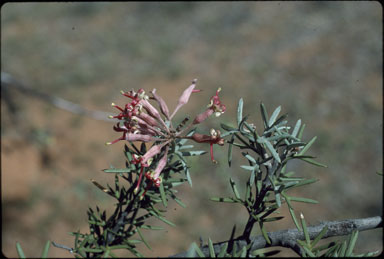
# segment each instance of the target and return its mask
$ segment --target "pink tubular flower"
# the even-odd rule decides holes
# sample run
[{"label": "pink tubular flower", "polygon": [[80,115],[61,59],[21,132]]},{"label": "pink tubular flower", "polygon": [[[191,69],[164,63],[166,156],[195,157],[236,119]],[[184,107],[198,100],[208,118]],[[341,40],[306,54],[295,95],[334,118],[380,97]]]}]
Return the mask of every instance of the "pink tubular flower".
[{"label": "pink tubular flower", "polygon": [[221,90],[221,88],[220,88],[216,91],[216,95],[212,96],[209,104],[207,110],[200,114],[196,116],[196,117],[193,122],[193,124],[198,124],[204,121],[210,116],[214,113],[216,117],[217,117],[224,113],[226,109],[225,105],[221,103],[220,99],[218,95],[218,94]]},{"label": "pink tubular flower", "polygon": [[151,92],[154,98],[159,104],[161,112],[166,116],[167,120],[171,119],[169,117],[169,111],[168,107],[165,102],[160,96],[156,94],[156,89],[153,89],[152,92]]},{"label": "pink tubular flower", "polygon": [[205,135],[197,133],[193,134],[190,138],[195,141],[199,143],[210,143],[210,153],[212,162],[216,163],[218,162],[214,159],[213,152],[213,144],[217,144],[221,146],[224,145],[224,139],[221,138],[220,135],[221,134],[219,130],[216,130],[212,129],[211,128],[210,135]]},{"label": "pink tubular flower", "polygon": [[197,79],[195,79],[191,82],[193,83],[185,90],[184,91],[180,97],[178,101],[178,103],[174,111],[170,117],[172,119],[173,117],[179,109],[189,101],[190,96],[194,90],[194,89],[196,85]]},{"label": "pink tubular flower", "polygon": [[[171,120],[184,104],[188,103],[191,94],[202,91],[195,89],[197,80],[198,79],[194,79],[191,85],[186,88],[178,99],[178,103],[171,115],[166,102],[157,94],[154,88],[150,93],[152,97],[148,97],[143,89],[140,89],[136,92],[133,90],[125,92],[121,90],[121,94],[129,98],[129,101],[123,106],[118,106],[112,102],[112,106],[118,110],[118,114],[110,117],[120,120],[113,128],[116,132],[122,133],[122,136],[115,140],[105,144],[113,144],[121,140],[132,142],[138,141],[143,142],[153,142],[152,147],[148,149],[146,153],[141,156],[133,154],[132,164],[137,164],[139,169],[137,181],[134,191],[138,192],[144,177],[151,181],[147,182],[146,189],[140,199],[144,197],[146,191],[153,186],[160,187],[162,180],[161,173],[167,165],[168,159],[168,152],[172,149],[172,145],[176,144],[178,139],[189,139],[201,143],[210,143],[210,148],[211,160],[216,163],[213,154],[213,144],[223,145],[225,140],[220,137],[220,131],[211,129],[210,135],[205,135],[196,133],[191,136],[185,135],[191,127],[204,121],[213,114],[218,116],[225,112],[226,108],[224,104],[222,104],[218,95],[221,89],[217,90],[215,95],[210,98],[210,102],[205,111],[195,117],[192,122],[185,119],[176,127],[174,127]],[[154,105],[151,100],[157,102],[158,106]],[[155,164],[151,166],[152,160]],[[153,170],[149,168],[156,168]]]}]

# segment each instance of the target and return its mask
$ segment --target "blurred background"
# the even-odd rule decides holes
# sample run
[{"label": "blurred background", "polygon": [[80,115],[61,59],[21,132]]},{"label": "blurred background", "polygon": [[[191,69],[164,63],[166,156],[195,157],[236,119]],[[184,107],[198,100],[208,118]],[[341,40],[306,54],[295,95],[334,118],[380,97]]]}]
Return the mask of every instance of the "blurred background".
[{"label": "blurred background", "polygon": [[[302,188],[291,194],[318,200],[318,205],[296,204],[297,213],[302,212],[310,225],[322,221],[382,215],[382,177],[377,175],[383,166],[382,7],[376,2],[194,2],[128,3],[6,3],[1,10],[1,69],[32,89],[76,103],[88,109],[116,113],[109,103],[124,105],[126,99],[119,94],[120,90],[144,88],[148,91],[154,89],[174,108],[178,97],[194,78],[198,78],[198,88],[204,91],[191,97],[190,102],[179,111],[176,120],[182,120],[185,114],[193,116],[203,110],[218,87],[222,88],[221,99],[227,106],[227,112],[218,119],[213,118],[199,128],[201,133],[207,133],[211,127],[218,128],[221,122],[234,126],[238,99],[244,98],[244,114],[251,114],[249,121],[261,126],[259,105],[262,100],[270,113],[281,104],[283,113],[288,113],[291,127],[300,119],[305,123],[304,140],[319,136],[310,153],[329,168],[318,168],[303,162],[289,166],[300,176],[320,179],[317,183]],[[17,257],[15,242],[20,242],[27,256],[39,257],[46,241],[50,240],[72,247],[74,239],[68,232],[80,230],[88,233],[86,211],[88,206],[99,206],[110,211],[113,207],[112,201],[91,183],[90,178],[104,184],[114,182],[113,177],[100,171],[111,166],[124,167],[123,142],[106,147],[104,143],[121,136],[112,130],[113,123],[74,114],[57,108],[22,91],[2,86],[1,105],[1,187],[2,209],[2,253],[8,257]],[[239,168],[245,161],[237,149],[232,167],[227,164],[227,147],[215,146],[215,157],[220,164],[212,164],[208,155],[190,160],[193,189],[187,185],[179,187],[180,195],[187,208],[181,208],[171,201],[167,215],[178,227],[173,228],[155,220],[151,224],[165,227],[165,231],[145,232],[153,251],[141,246],[142,253],[147,256],[166,256],[186,250],[192,242],[199,242],[200,235],[206,243],[209,236],[214,242],[227,240],[235,223],[239,235],[242,231],[248,214],[240,206],[210,202],[209,197],[230,195],[229,176],[240,182],[249,172]],[[382,251],[382,229],[360,233],[356,252]],[[294,228],[290,216],[266,226],[268,230]],[[50,257],[71,257],[65,250],[50,248]],[[128,252],[121,251],[120,256],[131,256]],[[284,249],[282,255],[295,255]],[[199,149],[209,149],[203,145],[195,145]],[[287,214],[284,207],[281,214]]]}]

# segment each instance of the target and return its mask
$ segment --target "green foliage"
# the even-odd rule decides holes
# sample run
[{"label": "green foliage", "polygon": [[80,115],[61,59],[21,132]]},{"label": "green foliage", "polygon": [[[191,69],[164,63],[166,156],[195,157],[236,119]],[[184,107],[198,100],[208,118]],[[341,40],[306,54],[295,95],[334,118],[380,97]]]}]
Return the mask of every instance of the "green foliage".
[{"label": "green foliage", "polygon": [[245,185],[245,198],[241,199],[234,181],[230,178],[230,184],[235,197],[219,198],[213,198],[214,201],[223,202],[233,202],[242,204],[246,209],[249,214],[249,219],[243,234],[243,238],[249,238],[252,230],[255,223],[258,223],[261,233],[265,238],[268,244],[270,243],[264,223],[277,221],[283,218],[272,216],[272,214],[277,213],[282,204],[286,203],[292,216],[293,221],[298,228],[300,227],[296,218],[294,208],[292,202],[317,203],[317,201],[308,198],[300,197],[292,197],[287,192],[288,190],[316,182],[316,179],[308,179],[295,176],[295,172],[287,172],[286,167],[288,162],[294,159],[302,160],[309,163],[319,166],[326,167],[320,163],[313,160],[314,156],[305,155],[315,141],[316,137],[307,142],[302,140],[303,130],[305,126],[299,119],[291,132],[286,120],[287,114],[279,116],[281,109],[280,105],[269,117],[265,104],[261,103],[260,108],[264,127],[259,135],[255,126],[247,121],[248,116],[243,117],[243,100],[240,98],[237,110],[237,127],[222,124],[222,128],[227,131],[222,135],[231,137],[228,141],[229,145],[228,158],[229,165],[231,166],[233,147],[240,149],[248,164],[239,166],[249,172],[249,177]]},{"label": "green foliage", "polygon": [[[138,192],[133,191],[137,185],[141,169],[141,163],[135,164],[131,162],[134,156],[141,156],[145,154],[148,149],[144,143],[139,147],[132,143],[124,146],[124,155],[127,157],[126,168],[109,168],[104,170],[105,173],[111,174],[115,174],[115,187],[108,186],[105,187],[94,181],[92,181],[99,189],[117,201],[115,211],[109,216],[96,205],[96,211],[90,207],[87,212],[90,233],[72,232],[75,237],[75,243],[72,252],[79,257],[114,257],[113,251],[119,249],[125,249],[131,252],[135,256],[143,256],[136,248],[137,243],[144,243],[147,248],[151,249],[150,245],[145,239],[145,230],[158,230],[163,229],[158,227],[149,225],[145,223],[148,219],[153,217],[173,227],[176,225],[164,217],[164,213],[170,200],[173,200],[182,207],[186,207],[184,203],[177,197],[177,190],[174,188],[188,181],[192,187],[192,182],[186,157],[205,154],[205,151],[191,151],[192,145],[187,145],[187,139],[176,139],[170,148],[167,164],[162,172],[162,181],[159,187],[153,186],[150,181],[142,181]],[[163,156],[162,152],[155,156],[146,171],[154,170],[159,161]],[[191,130],[188,135],[192,135],[195,130]],[[155,142],[153,145],[159,144]]]},{"label": "green foliage", "polygon": [[[319,203],[311,198],[291,196],[288,192],[293,189],[316,182],[318,179],[308,179],[286,170],[288,162],[292,160],[301,160],[317,166],[326,166],[314,160],[313,156],[307,154],[310,147],[314,144],[316,136],[307,142],[302,139],[305,124],[298,120],[292,130],[287,124],[287,114],[279,116],[281,110],[280,106],[269,116],[264,103],[260,105],[263,128],[259,133],[255,126],[247,121],[249,116],[243,117],[243,100],[240,99],[237,110],[237,126],[220,125],[226,131],[221,137],[227,137],[228,149],[228,165],[231,166],[234,149],[239,149],[247,164],[239,166],[249,174],[243,194],[239,192],[239,183],[229,177],[229,182],[233,195],[229,197],[212,197],[211,201],[240,204],[247,210],[249,217],[240,239],[246,241],[245,245],[238,246],[234,236],[235,226],[229,240],[216,247],[209,237],[205,252],[193,242],[185,256],[190,257],[251,257],[276,255],[279,250],[252,249],[251,234],[256,224],[269,247],[272,243],[267,231],[268,223],[281,220],[283,216],[277,216],[281,207],[286,204],[293,221],[299,231],[303,231],[304,240],[297,240],[302,256],[316,257],[321,256],[370,256],[375,254],[354,255],[353,251],[358,235],[356,230],[345,241],[331,242],[325,245],[317,245],[327,231],[325,227],[315,238],[311,239],[306,223],[302,214],[300,222],[296,218],[294,202],[313,204]],[[139,257],[144,257],[137,249],[137,244],[142,243],[149,249],[153,249],[146,239],[146,230],[152,231],[164,229],[146,223],[148,219],[155,218],[175,228],[175,225],[164,216],[169,202],[173,200],[182,207],[187,207],[177,196],[176,187],[186,182],[193,186],[186,157],[204,155],[205,151],[190,150],[193,146],[186,143],[195,132],[193,128],[185,138],[176,138],[169,144],[169,149],[160,151],[149,164],[136,163],[134,158],[144,156],[150,148],[144,142],[138,147],[132,142],[124,146],[124,154],[127,160],[125,168],[109,168],[102,171],[108,174],[114,174],[115,182],[114,186],[104,186],[92,180],[96,187],[115,200],[115,211],[110,215],[98,207],[88,209],[87,213],[90,233],[71,232],[75,239],[73,248],[53,243],[54,246],[66,249],[79,258],[101,258],[116,257],[114,250],[124,249]],[[167,160],[161,176],[161,181],[158,186],[154,186],[152,181],[146,181],[143,171],[150,172],[155,169],[164,156]],[[20,258],[25,258],[24,252],[18,242],[16,246]],[[47,258],[50,242],[48,242],[43,251],[42,257]],[[159,144],[156,140],[151,146]]]},{"label": "green foliage", "polygon": [[[48,254],[51,242],[49,241],[47,241],[45,246],[44,247],[41,255],[40,258],[48,258]],[[25,254],[24,253],[20,243],[18,242],[16,242],[16,248],[19,258],[26,258]]]}]

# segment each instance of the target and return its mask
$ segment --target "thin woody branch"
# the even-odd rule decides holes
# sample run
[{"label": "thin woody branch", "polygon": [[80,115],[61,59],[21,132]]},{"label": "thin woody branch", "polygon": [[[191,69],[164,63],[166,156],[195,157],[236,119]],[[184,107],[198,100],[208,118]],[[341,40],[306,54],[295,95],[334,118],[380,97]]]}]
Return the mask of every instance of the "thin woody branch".
[{"label": "thin woody branch", "polygon": [[9,74],[5,72],[1,72],[1,85],[4,86],[4,91],[6,91],[7,87],[18,90],[23,93],[33,96],[42,100],[60,109],[62,109],[75,114],[88,116],[94,119],[99,120],[110,122],[114,120],[108,119],[109,113],[101,111],[91,110],[83,107],[77,104],[59,97],[52,96],[34,89],[17,80]]},{"label": "thin woody branch", "polygon": [[[322,239],[335,236],[342,236],[350,234],[353,230],[364,231],[383,227],[383,221],[382,216],[373,217],[358,219],[352,219],[337,221],[333,221],[323,222],[317,225],[308,227],[308,231],[311,239],[314,239],[324,227],[328,227],[328,230],[325,234]],[[296,240],[304,240],[304,233],[295,229],[290,229],[267,233],[271,241],[269,246],[263,236],[255,236],[250,238],[252,243],[251,251],[252,250],[268,247],[278,246],[292,248],[296,244]],[[239,250],[240,249],[247,244],[246,240],[240,239],[236,239],[235,242]],[[221,250],[222,246],[229,241],[214,244],[214,248],[216,255]],[[209,249],[207,245],[201,248],[203,253],[207,256],[209,255]],[[186,257],[187,252],[183,252],[169,257]]]}]

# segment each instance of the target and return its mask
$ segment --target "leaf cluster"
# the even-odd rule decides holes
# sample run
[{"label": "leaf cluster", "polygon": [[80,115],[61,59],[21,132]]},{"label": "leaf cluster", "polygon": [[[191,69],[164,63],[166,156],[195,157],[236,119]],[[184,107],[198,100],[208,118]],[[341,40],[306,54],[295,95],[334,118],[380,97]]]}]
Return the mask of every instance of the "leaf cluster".
[{"label": "leaf cluster", "polygon": [[284,217],[275,215],[281,206],[286,203],[288,207],[293,220],[296,226],[300,228],[294,211],[293,202],[318,203],[315,200],[302,197],[294,197],[288,194],[288,191],[298,187],[316,182],[316,179],[307,179],[303,177],[295,176],[295,172],[286,170],[288,162],[295,159],[304,161],[317,166],[326,166],[312,159],[316,158],[306,154],[309,149],[315,141],[316,137],[307,142],[302,140],[303,133],[305,126],[299,119],[292,130],[288,125],[287,114],[279,115],[281,110],[280,106],[276,108],[270,116],[269,116],[263,103],[260,104],[261,115],[263,123],[263,128],[259,134],[254,124],[247,121],[249,116],[243,116],[243,100],[240,98],[237,110],[237,126],[235,127],[224,124],[220,126],[226,131],[222,136],[227,136],[229,145],[228,150],[228,163],[230,167],[232,163],[232,158],[233,148],[240,149],[241,153],[248,163],[239,167],[249,172],[249,176],[245,186],[245,191],[244,195],[240,195],[235,181],[230,177],[229,182],[233,193],[233,197],[215,197],[211,200],[218,202],[223,202],[238,203],[244,206],[249,215],[249,218],[241,238],[249,240],[253,227],[257,223],[262,234],[268,243],[270,243],[265,226],[265,223],[281,220]]},{"label": "leaf cluster", "polygon": [[[76,257],[115,257],[113,251],[117,249],[127,249],[134,255],[139,257],[143,256],[136,248],[137,243],[143,243],[151,250],[149,243],[145,240],[144,233],[147,230],[162,230],[162,227],[150,225],[146,223],[149,218],[155,218],[171,226],[176,225],[164,217],[169,200],[174,200],[179,206],[186,208],[185,204],[177,197],[177,192],[176,187],[186,182],[192,185],[189,167],[185,158],[189,156],[203,155],[205,151],[190,150],[194,145],[187,145],[188,139],[176,139],[170,147],[167,164],[162,172],[162,181],[159,187],[153,186],[150,181],[142,181],[138,192],[133,191],[137,185],[140,174],[142,168],[140,163],[131,163],[133,156],[141,156],[145,154],[149,148],[143,142],[139,147],[132,143],[124,146],[124,154],[126,158],[126,167],[121,169],[112,167],[103,171],[108,174],[114,174],[115,180],[115,186],[108,185],[105,187],[93,180],[93,184],[116,201],[114,212],[108,216],[105,210],[101,210],[97,205],[96,210],[89,208],[87,212],[90,233],[85,233],[75,232],[71,233],[75,238],[74,248],[72,250]],[[162,152],[155,156],[149,167],[144,168],[145,171],[153,170],[161,158],[163,154]],[[192,135],[195,131],[193,128],[188,135]]]}]

